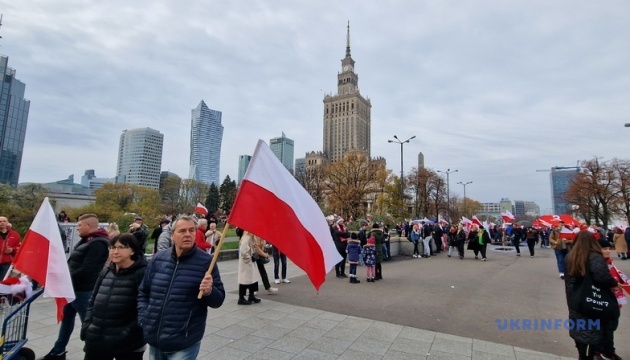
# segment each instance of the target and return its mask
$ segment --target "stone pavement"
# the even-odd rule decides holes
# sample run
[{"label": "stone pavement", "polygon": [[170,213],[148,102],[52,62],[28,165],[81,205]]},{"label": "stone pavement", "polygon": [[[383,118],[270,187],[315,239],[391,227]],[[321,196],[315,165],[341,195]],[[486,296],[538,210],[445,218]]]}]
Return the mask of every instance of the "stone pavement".
[{"label": "stone pavement", "polygon": [[[295,278],[294,284],[273,285],[280,288],[279,295],[264,295],[261,303],[248,306],[237,306],[236,260],[218,262],[226,290],[226,299],[221,309],[210,309],[205,335],[202,341],[199,359],[455,359],[570,359],[522,348],[426,330],[327,311],[277,302],[271,299],[291,290],[295,283],[308,281],[301,270],[289,262],[289,278]],[[52,346],[56,338],[58,329],[56,322],[54,301],[47,299],[36,299],[31,308],[28,333],[29,341],[26,346],[34,350],[38,357],[44,355]],[[78,338],[79,322],[77,318],[74,334],[68,347],[68,359],[83,359],[82,343]],[[273,266],[267,266],[269,273],[273,278]]]}]

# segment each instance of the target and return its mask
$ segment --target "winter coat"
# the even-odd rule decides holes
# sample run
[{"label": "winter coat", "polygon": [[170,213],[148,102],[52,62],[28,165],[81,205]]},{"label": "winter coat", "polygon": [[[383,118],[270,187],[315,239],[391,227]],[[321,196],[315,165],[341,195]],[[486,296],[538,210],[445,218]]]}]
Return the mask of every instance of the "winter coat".
[{"label": "winter coat", "polygon": [[363,247],[364,251],[364,262],[366,266],[375,266],[376,264],[376,249],[375,245],[368,244]]},{"label": "winter coat", "polygon": [[383,254],[382,245],[384,237],[384,235],[381,229],[373,229],[370,233],[370,238],[372,235],[375,239],[376,254],[376,262],[380,264],[383,260]]},{"label": "winter coat", "polygon": [[459,231],[458,231],[456,235],[456,240],[457,244],[464,244],[466,240],[466,234],[464,230],[463,229]]},{"label": "winter coat", "polygon": [[457,246],[457,233],[455,232],[450,232],[450,230],[447,234],[447,242],[448,246]]},{"label": "winter coat", "polygon": [[624,237],[624,234],[615,234],[613,238],[613,245],[614,243],[615,250],[618,254],[623,253],[627,253],[628,249],[626,241]]},{"label": "winter coat", "polygon": [[225,297],[225,292],[217,265],[212,269],[213,284],[211,293],[198,300],[199,286],[209,267],[212,256],[194,246],[191,250],[177,258],[175,249],[157,252],[146,268],[144,277],[139,288],[138,301],[138,312],[139,322],[143,330],[145,342],[163,352],[173,352],[188,348],[202,339],[205,331],[208,307],[217,308],[222,305]]},{"label": "winter coat", "polygon": [[478,241],[478,232],[476,231],[471,230],[468,234],[468,239],[467,237],[468,243],[467,250],[480,250],[481,246]]},{"label": "winter coat", "polygon": [[68,265],[73,286],[75,292],[89,291],[93,290],[101,270],[102,271],[109,256],[109,243],[107,231],[103,229],[99,229],[85,237],[82,237],[73,250],[68,260]]},{"label": "winter coat", "polygon": [[421,231],[419,228],[418,230],[414,229],[411,232],[411,238],[412,242],[417,243],[421,238]]},{"label": "winter coat", "polygon": [[[7,235],[6,239],[0,238],[0,264],[8,264],[12,263],[14,257],[17,253],[19,249],[20,245],[20,235],[10,227],[7,227]],[[8,247],[13,248],[13,252],[7,255],[4,251]]]},{"label": "winter coat", "polygon": [[348,240],[347,251],[347,255],[348,253],[347,259],[350,264],[358,264],[360,259],[361,248],[360,241],[358,240]]},{"label": "winter coat", "polygon": [[131,352],[145,345],[142,329],[138,323],[137,302],[138,288],[143,278],[147,264],[144,256],[140,256],[130,267],[116,271],[116,267],[113,263],[102,272],[99,277],[93,293],[89,301],[84,322],[81,329],[81,340],[85,341],[84,351],[88,354],[109,355],[113,356],[117,354]]},{"label": "winter coat", "polygon": [[173,223],[171,223],[165,227],[164,228],[162,232],[159,236],[157,242],[156,253],[162,250],[168,249],[168,248],[172,247],[172,242],[171,237],[173,228],[172,227]]},{"label": "winter coat", "polygon": [[346,251],[347,241],[350,237],[350,233],[348,232],[346,227],[340,228],[338,224],[332,227],[332,235],[337,249],[340,254],[342,254]]},{"label": "winter coat", "polygon": [[208,251],[212,246],[212,244],[208,243],[206,240],[205,234],[205,230],[203,228],[199,227],[196,232],[195,242],[197,247],[205,252],[209,252]]},{"label": "winter coat", "polygon": [[256,283],[260,280],[260,275],[256,263],[252,257],[254,253],[254,236],[250,233],[241,237],[239,247],[238,272],[238,284],[243,285],[248,285]]},{"label": "winter coat", "polygon": [[[611,275],[606,261],[602,255],[597,253],[590,253],[588,260],[588,266],[594,285],[601,287],[602,291],[611,291],[610,288],[617,286],[617,282]],[[584,277],[574,277],[570,276],[568,270],[565,273],[565,288],[567,303],[569,311],[569,318],[575,322],[579,319],[588,319],[576,311],[575,307],[576,301],[576,290]],[[578,329],[575,325],[569,332],[570,337],[576,341],[585,344],[597,345],[603,340],[603,333],[601,329],[591,328],[587,327]],[[601,320],[600,328],[605,328],[612,331],[616,330],[618,323],[618,318],[610,321]],[[565,269],[568,269],[568,263],[569,257],[565,257]],[[589,320],[586,320],[587,325]]]}]

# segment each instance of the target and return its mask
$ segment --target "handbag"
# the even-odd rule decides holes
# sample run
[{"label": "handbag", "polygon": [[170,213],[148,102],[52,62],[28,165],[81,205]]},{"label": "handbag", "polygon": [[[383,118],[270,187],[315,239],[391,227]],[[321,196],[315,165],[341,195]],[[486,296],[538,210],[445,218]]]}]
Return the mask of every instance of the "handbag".
[{"label": "handbag", "polygon": [[587,262],[586,270],[586,274],[575,292],[577,296],[576,300],[577,302],[575,307],[577,312],[587,318],[610,320],[618,318],[620,314],[617,300],[615,296],[612,292],[597,286],[593,282],[590,272],[589,265]]},{"label": "handbag", "polygon": [[270,259],[267,257],[261,257],[256,253],[255,252],[252,256],[252,258],[256,261],[258,261],[262,263],[262,264],[266,264],[270,262]]}]

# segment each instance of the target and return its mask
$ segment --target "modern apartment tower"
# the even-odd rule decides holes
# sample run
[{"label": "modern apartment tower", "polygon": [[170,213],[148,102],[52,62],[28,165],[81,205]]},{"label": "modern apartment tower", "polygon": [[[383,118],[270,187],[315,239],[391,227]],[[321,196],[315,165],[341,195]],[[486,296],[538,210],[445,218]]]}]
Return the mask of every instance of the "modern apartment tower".
[{"label": "modern apartment tower", "polygon": [[294,140],[287,138],[283,132],[281,137],[274,138],[270,139],[270,148],[273,152],[287,169],[292,172],[294,164]]},{"label": "modern apartment tower", "polygon": [[574,179],[579,171],[579,168],[561,169],[552,166],[550,175],[552,194],[552,207],[555,215],[566,214],[571,210],[570,204],[565,200],[564,195],[568,189],[572,180]]},{"label": "modern apartment tower", "polygon": [[4,56],[0,56],[0,88],[0,183],[17,186],[20,172],[26,130],[30,105],[30,101],[24,98],[25,92],[25,84],[15,78],[16,70],[8,67],[8,57]]},{"label": "modern apartment tower", "polygon": [[251,155],[240,155],[239,158],[238,176],[238,180],[237,184],[240,186],[248,167],[252,157]]},{"label": "modern apartment tower", "polygon": [[125,183],[143,186],[158,190],[159,189],[164,135],[154,129],[146,127],[128,130],[124,130],[120,137],[116,183]]},{"label": "modern apartment tower", "polygon": [[351,58],[350,43],[350,28],[348,22],[345,58],[341,60],[341,71],[338,75],[338,89],[336,95],[327,94],[324,98],[323,133],[323,150],[328,159],[333,162],[342,159],[346,152],[356,150],[366,152],[369,158],[371,151],[371,102],[360,94],[358,83],[358,75],[354,70],[355,61]]},{"label": "modern apartment tower", "polygon": [[222,139],[224,127],[221,123],[222,115],[220,111],[209,109],[202,99],[198,106],[192,110],[191,123],[190,158],[190,169],[189,178],[209,185],[213,182],[216,186],[220,186],[220,160]]}]

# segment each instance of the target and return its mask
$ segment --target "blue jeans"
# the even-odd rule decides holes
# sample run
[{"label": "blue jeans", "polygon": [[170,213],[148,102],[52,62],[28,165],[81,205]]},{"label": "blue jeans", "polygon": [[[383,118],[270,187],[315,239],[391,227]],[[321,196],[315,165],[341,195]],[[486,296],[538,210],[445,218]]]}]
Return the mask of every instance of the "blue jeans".
[{"label": "blue jeans", "polygon": [[563,273],[565,272],[564,265],[564,260],[567,254],[568,253],[566,249],[558,250],[554,249],[554,251],[557,261],[558,272]]},{"label": "blue jeans", "polygon": [[387,251],[387,248],[386,243],[382,243],[381,245],[383,254],[383,259],[386,260],[384,259],[389,259],[389,255]]},{"label": "blue jeans", "polygon": [[273,254],[274,264],[274,277],[277,281],[279,278],[279,270],[280,262],[282,265],[282,272],[281,270],[282,279],[286,279],[287,277],[287,259],[285,254],[278,251],[277,248],[273,247],[272,256]]},{"label": "blue jeans", "polygon": [[72,334],[74,327],[76,315],[78,314],[82,323],[84,321],[89,300],[92,294],[92,291],[82,291],[78,292],[75,292],[75,300],[63,307],[63,317],[58,334],[58,338],[53,347],[50,353],[56,355],[62,354],[66,352],[66,348]]},{"label": "blue jeans", "polygon": [[174,352],[163,352],[156,348],[150,345],[149,358],[151,360],[194,360],[197,358],[200,348],[200,342],[198,342],[185,349]]}]

